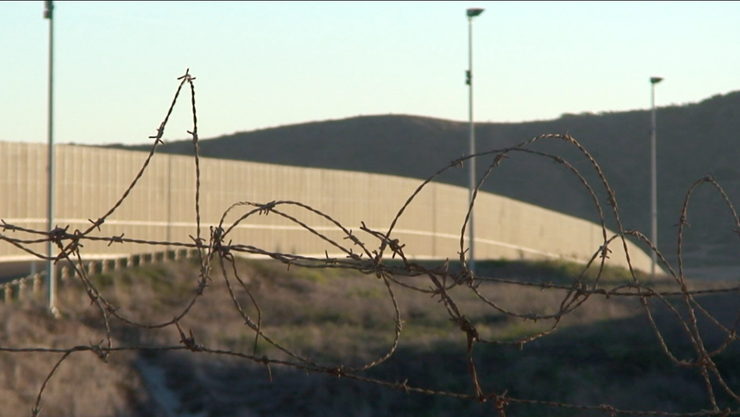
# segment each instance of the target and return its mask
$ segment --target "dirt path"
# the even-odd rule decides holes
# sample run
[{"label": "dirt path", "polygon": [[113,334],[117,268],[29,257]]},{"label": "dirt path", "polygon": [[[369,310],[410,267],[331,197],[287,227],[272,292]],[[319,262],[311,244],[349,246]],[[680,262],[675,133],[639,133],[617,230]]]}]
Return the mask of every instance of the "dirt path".
[{"label": "dirt path", "polygon": [[206,417],[207,413],[205,412],[194,414],[182,410],[181,403],[175,391],[171,390],[167,385],[167,378],[164,370],[153,361],[140,358],[136,360],[135,365],[139,372],[153,400],[157,405],[158,411],[158,415],[165,417]]}]

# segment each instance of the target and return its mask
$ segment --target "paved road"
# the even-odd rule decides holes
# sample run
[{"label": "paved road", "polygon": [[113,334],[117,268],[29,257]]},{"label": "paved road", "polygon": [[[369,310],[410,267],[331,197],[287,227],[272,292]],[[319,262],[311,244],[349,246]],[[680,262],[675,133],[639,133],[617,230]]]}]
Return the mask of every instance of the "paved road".
[{"label": "paved road", "polygon": [[[20,261],[18,262],[4,262],[0,263],[0,283],[6,282],[18,278],[27,276],[34,272],[30,261]],[[34,262],[36,270],[35,272],[40,272],[45,271],[46,263],[41,261]]]}]

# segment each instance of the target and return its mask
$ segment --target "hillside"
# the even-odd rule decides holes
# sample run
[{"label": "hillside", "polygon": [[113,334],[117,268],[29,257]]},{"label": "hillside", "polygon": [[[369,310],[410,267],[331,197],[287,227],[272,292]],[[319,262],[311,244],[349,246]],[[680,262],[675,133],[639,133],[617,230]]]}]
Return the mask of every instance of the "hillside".
[{"label": "hillside", "polygon": [[[43,296],[0,303],[0,392],[2,416],[28,416],[46,379],[65,349],[74,350],[50,378],[40,401],[41,416],[90,417],[243,416],[480,416],[503,415],[494,411],[495,402],[464,397],[474,393],[466,351],[466,336],[440,299],[398,284],[343,268],[289,268],[275,261],[239,260],[223,274],[214,258],[205,290],[197,282],[202,270],[197,259],[155,264],[90,276],[88,282],[121,318],[104,319],[78,278],[61,282],[57,301],[63,316],[55,320],[47,314]],[[603,403],[622,409],[684,413],[710,409],[706,388],[697,365],[679,366],[664,352],[637,297],[591,294],[559,320],[557,330],[527,343],[517,341],[549,330],[556,321],[543,317],[560,311],[566,301],[576,264],[548,262],[481,262],[481,274],[503,277],[507,282],[480,281],[475,290],[465,285],[450,287],[446,293],[480,336],[473,355],[481,388],[487,393],[507,393],[506,416],[605,416]],[[703,343],[729,388],[736,393],[740,384],[740,348],[727,336],[737,330],[737,297],[731,290],[692,298],[703,308],[698,320]],[[696,354],[681,323],[687,319],[682,297],[665,296],[659,300],[648,297],[647,304],[670,353],[680,360],[694,361]],[[618,290],[631,279],[625,270],[606,269],[596,284],[595,268],[586,277],[587,287],[624,294],[633,290]],[[364,369],[356,369],[385,355],[394,341],[396,304],[403,324],[397,348],[387,360]],[[643,280],[643,284],[657,291],[677,291],[678,285],[673,280]],[[713,380],[719,410],[738,404]],[[422,289],[433,283],[429,278],[399,275],[394,278]],[[197,346],[194,353],[187,349],[175,324],[163,325],[182,314],[178,324]],[[85,348],[94,345],[106,350],[109,329],[113,347],[105,361]],[[463,398],[400,390],[405,380],[408,387],[447,392]],[[245,323],[244,314],[261,323],[262,338],[255,340],[254,333]],[[690,289],[727,288],[731,285],[688,282]],[[516,285],[520,282],[565,284],[563,287]],[[341,380],[326,368],[346,371]],[[32,351],[37,347],[58,349],[53,352]],[[204,296],[184,310],[200,291]],[[540,320],[522,319],[522,315],[540,316]],[[281,350],[267,341],[267,337],[281,345]],[[548,402],[568,403],[567,409]]]},{"label": "hillside", "polygon": [[[424,179],[467,152],[468,134],[467,123],[400,115],[386,115],[317,122],[240,133],[201,141],[202,156],[300,166],[363,171]],[[736,167],[740,154],[737,144],[737,133],[740,129],[740,92],[716,96],[695,104],[665,107],[658,109],[658,170],[659,248],[675,267],[676,257],[677,228],[681,207],[687,191],[695,181],[712,172],[734,203],[740,201],[740,173]],[[596,159],[616,192],[622,220],[626,228],[640,230],[649,236],[650,224],[650,157],[649,110],[597,114],[564,115],[556,120],[521,123],[478,123],[476,133],[479,152],[511,146],[545,133],[568,133],[581,142]],[[511,155],[483,186],[485,190],[593,221],[598,220],[597,213],[588,194],[575,176],[548,160],[520,153]],[[727,207],[718,194],[707,187],[697,193],[690,206],[684,251],[687,267],[714,266],[740,266],[734,222]],[[602,189],[588,161],[571,146],[547,141],[536,144],[533,149],[561,155],[584,174],[595,189]],[[165,153],[192,154],[192,144],[189,140],[166,143],[160,150]],[[466,169],[448,172],[440,181],[467,186]],[[493,158],[479,160],[479,169],[482,173]],[[128,147],[113,145],[125,149],[148,149],[149,145]],[[605,192],[599,192],[600,202],[605,203]]]}]

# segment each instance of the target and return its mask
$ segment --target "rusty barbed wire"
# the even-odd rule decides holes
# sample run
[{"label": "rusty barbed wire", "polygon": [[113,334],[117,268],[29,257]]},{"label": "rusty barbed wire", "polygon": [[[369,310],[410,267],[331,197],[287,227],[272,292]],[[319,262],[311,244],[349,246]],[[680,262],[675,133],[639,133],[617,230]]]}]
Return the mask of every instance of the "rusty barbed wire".
[{"label": "rusty barbed wire", "polygon": [[[705,308],[696,296],[740,292],[740,286],[690,289],[684,277],[682,248],[690,198],[695,189],[703,184],[713,185],[727,205],[740,236],[740,221],[733,204],[719,183],[708,175],[689,187],[678,221],[678,272],[674,270],[662,254],[643,233],[623,228],[615,194],[596,159],[570,134],[543,134],[511,147],[460,157],[424,180],[398,210],[386,231],[373,230],[363,223],[360,228],[365,240],[327,213],[297,201],[282,200],[265,203],[242,201],[234,203],[225,210],[218,224],[211,226],[207,238],[201,230],[199,144],[194,79],[189,70],[181,77],[170,107],[158,128],[151,148],[141,167],[119,199],[104,213],[83,230],[57,226],[51,231],[29,229],[2,221],[0,240],[40,259],[67,263],[100,316],[105,332],[105,339],[99,342],[65,348],[30,346],[0,346],[0,352],[62,354],[40,386],[31,415],[41,415],[43,393],[58,369],[72,354],[91,351],[99,360],[107,361],[110,355],[126,351],[183,351],[237,358],[265,366],[272,382],[272,366],[280,366],[376,385],[390,390],[479,402],[491,402],[493,413],[504,417],[512,403],[597,412],[612,416],[621,415],[686,417],[740,415],[740,397],[714,359],[738,339],[740,307],[733,325],[725,325]],[[563,318],[584,306],[593,297],[634,298],[638,300],[662,354],[678,367],[697,370],[706,390],[706,399],[710,408],[688,412],[622,409],[606,404],[576,404],[512,396],[507,391],[495,392],[487,390],[480,377],[482,369],[474,354],[475,349],[486,349],[486,345],[508,345],[522,347],[557,330]],[[465,231],[479,191],[487,179],[515,153],[523,153],[551,160],[562,166],[579,181],[591,198],[600,220],[602,242],[589,261],[569,284],[479,276],[468,268]],[[237,255],[263,255],[293,267],[355,270],[375,277],[383,283],[393,312],[394,337],[383,354],[360,364],[329,364],[307,357],[269,333],[264,324],[264,313],[257,297],[237,269],[235,260]],[[196,232],[190,242],[160,241],[120,236],[91,236],[92,231],[105,231],[105,222],[125,201],[152,162],[180,93],[186,83],[191,90],[192,130],[187,131],[192,137],[195,172],[195,204]],[[86,267],[83,252],[85,240],[196,250],[200,271],[196,289],[184,306],[167,320],[159,322],[144,322],[119,310],[95,284]],[[369,376],[362,373],[388,361],[397,351],[404,333],[400,302],[395,291],[410,291],[425,294],[437,299],[449,318],[459,328],[466,347],[461,354],[465,359],[472,392],[457,392],[433,389]],[[423,189],[446,171],[457,168],[471,158],[490,159],[484,175],[478,180],[461,229],[458,257],[462,270],[451,272],[448,261],[443,267],[428,267],[412,260],[404,254],[404,245],[393,233],[398,221]],[[252,353],[212,348],[200,341],[191,329],[185,327],[184,320],[212,282],[213,269],[220,271],[235,311],[253,333]],[[246,219],[270,213],[282,217],[342,252],[345,257],[311,257],[272,251],[229,240],[232,231]],[[465,313],[450,292],[457,287],[470,291],[480,302],[506,317],[528,321],[552,321],[548,327],[512,340],[499,340],[486,334]],[[562,294],[558,309],[550,313],[517,312],[503,306],[480,290],[482,283],[536,288]],[[659,290],[652,282],[641,282],[631,264],[627,236],[637,238],[654,251],[678,287],[678,291]],[[560,141],[572,146],[587,159],[606,195],[617,230],[610,236],[606,226],[605,212],[594,188],[579,170],[562,157],[528,148],[539,141]],[[175,328],[180,344],[167,346],[138,344],[115,346],[112,327],[113,320],[119,325],[148,329]],[[693,358],[678,358],[654,317],[654,303],[666,307],[693,350]],[[631,282],[609,285],[601,282],[611,245],[621,243],[627,260]],[[295,208],[329,222],[343,235],[343,240],[332,239],[298,216],[282,211],[282,206]],[[699,324],[700,315],[715,325],[723,338],[714,349],[709,349]],[[28,247],[42,242],[53,242],[59,251],[51,258]],[[257,347],[260,339],[288,357],[281,359],[260,354]],[[719,406],[717,391],[734,401],[735,409]],[[0,285],[4,292],[39,275]],[[404,279],[413,277],[428,279],[426,288]],[[6,231],[34,236],[30,238],[11,237]],[[237,289],[248,296],[247,306],[238,297]],[[586,273],[596,266],[596,276],[586,280]],[[235,211],[238,217],[229,224],[225,218]],[[671,302],[672,297],[681,300],[682,310]],[[389,257],[400,263],[388,263]]]}]

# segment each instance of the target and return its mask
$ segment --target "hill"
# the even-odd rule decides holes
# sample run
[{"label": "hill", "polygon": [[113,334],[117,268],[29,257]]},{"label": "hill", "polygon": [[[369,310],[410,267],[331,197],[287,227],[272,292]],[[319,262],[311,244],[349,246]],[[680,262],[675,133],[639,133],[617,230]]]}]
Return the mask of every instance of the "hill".
[{"label": "hill", "polygon": [[[298,166],[372,172],[424,179],[468,151],[468,123],[402,115],[381,115],[301,124],[240,133],[200,141],[202,156]],[[733,202],[740,196],[740,175],[736,163],[740,156],[736,133],[740,130],[740,91],[712,97],[699,103],[659,108],[657,112],[658,128],[658,162],[659,248],[676,267],[677,227],[683,202],[690,186],[710,172],[723,187]],[[478,123],[476,130],[478,152],[509,147],[544,133],[568,133],[583,144],[598,162],[616,193],[623,223],[626,228],[640,230],[650,235],[650,111],[640,110],[597,114],[565,114],[556,120],[521,123]],[[578,179],[561,166],[543,158],[515,152],[497,168],[483,186],[484,190],[597,222],[598,216],[590,197]],[[734,220],[718,193],[706,187],[698,191],[691,203],[688,220],[691,227],[685,234],[684,259],[687,267],[740,266]],[[580,170],[595,189],[602,189],[594,170],[583,155],[564,143],[550,140],[533,145],[532,149],[559,154]],[[191,141],[174,141],[161,146],[162,153],[192,154]],[[448,172],[440,181],[467,186],[467,169]],[[481,174],[494,158],[484,157],[477,162]],[[112,145],[119,148],[144,150],[150,145],[128,146]],[[606,203],[605,193],[598,192],[601,203]],[[615,227],[610,219],[607,226]]]}]

